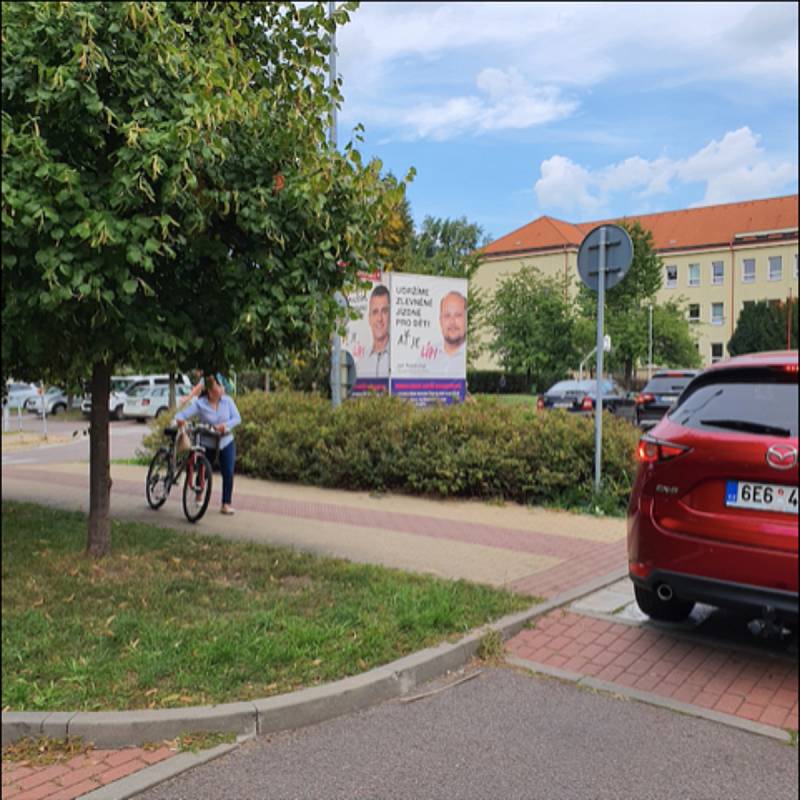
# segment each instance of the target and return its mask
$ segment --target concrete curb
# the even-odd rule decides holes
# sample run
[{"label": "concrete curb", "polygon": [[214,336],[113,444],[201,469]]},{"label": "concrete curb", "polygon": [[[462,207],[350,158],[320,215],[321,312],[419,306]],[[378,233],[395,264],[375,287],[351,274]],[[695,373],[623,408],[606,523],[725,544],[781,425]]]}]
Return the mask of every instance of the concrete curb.
[{"label": "concrete curb", "polygon": [[623,567],[545,602],[477,629],[455,643],[444,643],[401,658],[389,664],[328,684],[270,698],[218,705],[174,709],[109,712],[6,712],[2,714],[2,746],[26,736],[35,737],[44,735],[54,739],[77,735],[101,748],[116,748],[172,739],[184,733],[204,731],[232,732],[242,736],[271,733],[311,725],[407,694],[423,683],[464,666],[476,653],[484,636],[494,630],[504,639],[514,636],[530,621],[624,577],[628,568]]},{"label": "concrete curb", "polygon": [[663,697],[654,693],[620,685],[521,658],[508,656],[505,661],[512,665],[539,674],[545,675],[576,684],[579,688],[587,688],[632,699],[644,703],[668,709],[674,712],[705,719],[788,743],[792,740],[791,735],[783,729],[720,712]]}]

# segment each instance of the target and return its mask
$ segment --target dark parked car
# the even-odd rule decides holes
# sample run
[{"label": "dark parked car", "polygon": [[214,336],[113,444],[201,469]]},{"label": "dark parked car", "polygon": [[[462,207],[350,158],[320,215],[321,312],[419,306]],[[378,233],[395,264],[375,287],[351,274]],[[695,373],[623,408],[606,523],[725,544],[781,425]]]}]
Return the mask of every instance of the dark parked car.
[{"label": "dark parked car", "polygon": [[696,601],[740,611],[768,620],[784,620],[796,625],[798,610],[798,351],[743,356],[715,364],[692,380],[674,408],[651,431],[643,435],[638,448],[639,467],[630,500],[627,519],[629,571],[639,607],[653,619],[678,621],[689,615]]},{"label": "dark parked car", "polygon": [[676,401],[682,392],[694,377],[699,374],[700,370],[669,370],[656,372],[648,382],[636,398],[635,415],[635,423],[643,428],[655,425]]},{"label": "dark parked car", "polygon": [[[537,401],[537,409],[563,409],[570,412],[581,413],[591,413],[595,406],[596,382],[593,378],[584,380],[566,380],[558,382],[548,389]],[[603,408],[611,413],[622,413],[624,409],[631,406],[632,401],[628,399],[625,393],[614,381],[607,379],[603,381]]]}]

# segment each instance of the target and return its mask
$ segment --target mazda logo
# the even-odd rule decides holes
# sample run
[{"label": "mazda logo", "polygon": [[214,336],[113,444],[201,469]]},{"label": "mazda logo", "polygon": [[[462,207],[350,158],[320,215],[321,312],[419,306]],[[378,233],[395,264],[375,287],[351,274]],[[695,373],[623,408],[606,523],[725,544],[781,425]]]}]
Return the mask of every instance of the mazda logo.
[{"label": "mazda logo", "polygon": [[798,458],[798,452],[796,447],[786,444],[777,444],[772,446],[767,450],[766,457],[767,464],[775,469],[786,470],[793,468],[797,464]]}]

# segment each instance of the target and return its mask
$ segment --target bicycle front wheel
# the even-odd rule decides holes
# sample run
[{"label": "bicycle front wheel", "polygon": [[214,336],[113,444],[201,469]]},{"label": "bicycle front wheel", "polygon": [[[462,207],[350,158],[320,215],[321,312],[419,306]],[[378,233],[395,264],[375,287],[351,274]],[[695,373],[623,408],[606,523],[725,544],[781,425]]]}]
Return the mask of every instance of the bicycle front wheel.
[{"label": "bicycle front wheel", "polygon": [[193,523],[199,520],[205,513],[210,500],[212,485],[212,467],[207,457],[203,453],[195,452],[186,465],[186,476],[183,492],[183,507],[186,518]]},{"label": "bicycle front wheel", "polygon": [[146,498],[150,507],[155,510],[160,508],[168,497],[170,489],[170,454],[168,449],[162,447],[155,454],[149,466],[146,482]]}]

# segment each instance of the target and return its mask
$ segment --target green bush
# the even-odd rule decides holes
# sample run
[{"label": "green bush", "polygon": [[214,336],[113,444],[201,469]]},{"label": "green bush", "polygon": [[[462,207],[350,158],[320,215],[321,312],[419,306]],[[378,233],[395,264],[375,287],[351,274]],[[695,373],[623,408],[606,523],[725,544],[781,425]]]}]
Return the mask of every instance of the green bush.
[{"label": "green bush", "polygon": [[[387,490],[442,497],[456,496],[503,499],[523,503],[579,507],[598,506],[598,499],[593,497],[594,419],[557,411],[538,414],[532,406],[504,404],[485,396],[459,406],[443,406],[421,410],[396,397],[372,397],[348,401],[335,411],[328,399],[296,392],[252,393],[236,397],[243,421],[237,432],[237,471],[253,477],[336,488],[381,491]],[[599,505],[606,513],[624,510],[635,470],[636,429],[624,420],[606,414],[604,421],[603,469],[604,495]],[[166,419],[155,423],[144,443],[150,453],[160,444]]]}]

